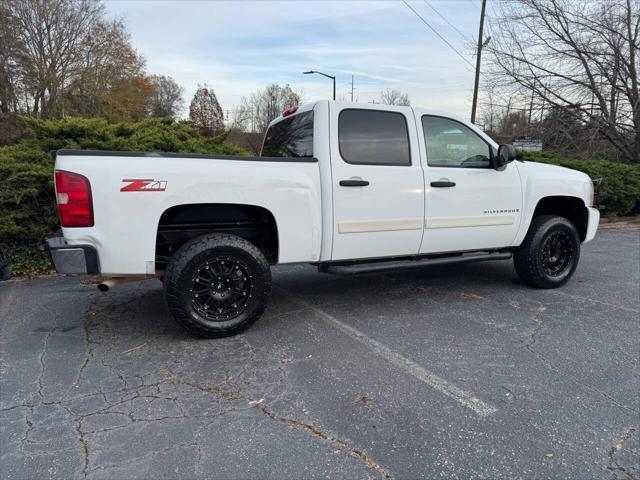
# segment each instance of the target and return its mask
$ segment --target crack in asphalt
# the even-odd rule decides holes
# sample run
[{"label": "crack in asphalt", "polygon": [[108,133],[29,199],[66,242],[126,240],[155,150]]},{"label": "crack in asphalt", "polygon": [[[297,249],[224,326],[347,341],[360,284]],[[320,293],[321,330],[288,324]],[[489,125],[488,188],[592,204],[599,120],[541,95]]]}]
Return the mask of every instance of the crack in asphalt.
[{"label": "crack in asphalt", "polygon": [[[85,358],[79,369],[75,380],[69,388],[69,391],[80,384],[84,371],[94,357],[94,342],[91,336],[91,326],[95,318],[105,313],[99,309],[96,304],[101,294],[97,293],[93,293],[89,298],[86,310],[84,315],[82,324],[85,341]],[[109,309],[112,311],[122,308],[127,308],[131,303],[136,303],[140,306],[145,296],[140,294],[143,282],[139,282],[136,287],[130,300],[116,304],[109,305]],[[113,373],[113,369],[103,363],[103,366],[108,367]],[[126,389],[126,381],[121,377],[124,383]]]},{"label": "crack in asphalt", "polygon": [[[125,411],[120,411],[114,408],[139,399],[147,399],[151,403],[156,400],[167,400],[176,401],[175,397],[171,397],[156,395],[144,394],[140,391],[155,387],[159,394],[159,387],[164,384],[176,383],[169,376],[162,381],[152,384],[141,384],[126,392],[131,394],[96,410],[81,414],[75,411],[69,406],[61,405],[73,418],[75,431],[82,450],[83,458],[82,474],[85,479],[89,478],[90,473],[97,469],[92,469],[90,459],[91,446],[87,435],[106,432],[126,427],[135,423],[150,423],[189,418],[217,418],[221,415],[188,415],[180,408],[182,415],[165,415],[148,418],[137,417],[133,410]],[[84,431],[83,425],[86,419],[98,415],[106,415],[108,414],[125,416],[130,422],[129,424],[97,430]],[[202,387],[201,389],[209,393],[219,393],[218,389],[211,387]],[[107,469],[104,465],[101,469]],[[193,386],[184,382],[183,384]],[[122,466],[118,464],[113,466]]]},{"label": "crack in asphalt", "polygon": [[[156,382],[146,382],[147,375],[135,375],[139,381],[129,382],[112,359],[99,357],[96,347],[104,343],[93,331],[93,326],[98,319],[106,315],[112,315],[131,305],[140,306],[141,302],[137,297],[137,288],[132,300],[115,305],[109,303],[108,310],[97,302],[97,296],[92,296],[85,311],[83,326],[85,348],[80,367],[70,384],[55,402],[46,400],[43,392],[49,339],[57,327],[58,315],[54,326],[45,337],[43,351],[39,354],[40,368],[37,396],[31,401],[7,407],[4,411],[22,407],[26,408],[25,415],[26,426],[23,444],[29,441],[28,436],[36,426],[32,420],[33,409],[45,405],[56,405],[69,415],[80,450],[80,476],[86,480],[96,471],[104,471],[125,466],[128,462],[113,464],[92,465],[94,448],[92,444],[93,436],[114,430],[126,428],[135,423],[150,423],[186,419],[200,419],[204,420],[195,432],[192,441],[174,445],[193,448],[197,452],[198,463],[195,468],[200,472],[203,455],[203,448],[200,442],[203,429],[233,411],[254,409],[239,402],[246,399],[241,383],[233,380],[233,375],[226,373],[223,384],[207,384],[183,378],[169,368],[165,368],[165,376]],[[179,399],[185,391],[181,387],[174,396],[161,395],[161,386],[176,385],[199,391],[205,394],[214,396],[224,404],[236,405],[232,408],[221,406],[223,411],[209,414],[186,413]],[[85,373],[90,364],[98,359],[98,365],[119,381],[119,388],[103,391],[94,385],[91,392],[78,395],[73,395],[73,388],[85,383]],[[381,474],[384,479],[390,478],[385,470],[374,462],[362,451],[342,440],[325,433],[310,424],[308,429],[324,440],[347,450],[350,454]],[[178,414],[143,416],[137,414],[137,404],[142,399],[145,406],[161,400],[174,402]],[[126,418],[127,422],[103,428],[88,428],[87,420],[98,415],[120,415]],[[248,377],[244,383],[249,386],[254,375],[251,369],[252,360],[243,363],[235,378]],[[282,377],[273,387],[281,392],[284,391],[287,370],[279,360],[275,367]],[[101,402],[99,408],[84,409],[82,400],[94,398]],[[253,346],[244,338],[240,338],[249,359],[255,357]],[[137,456],[128,463],[133,464],[148,456],[160,454],[162,448]],[[305,425],[300,421],[287,419],[287,424]],[[116,394],[115,398],[107,401],[109,394]],[[258,385],[263,390],[265,385]]]},{"label": "crack in asphalt", "polygon": [[[388,470],[372,460],[364,451],[353,446],[347,441],[324,432],[319,428],[312,424],[298,420],[277,415],[269,410],[263,404],[251,401],[248,405],[252,405],[257,409],[273,420],[275,420],[297,429],[308,430],[321,439],[348,451],[351,456],[363,462],[368,468],[377,472],[383,480],[389,480],[392,478]],[[242,388],[237,384],[234,389],[230,390],[225,389],[217,385],[204,385],[180,379],[172,371],[168,371],[166,381],[171,383],[188,386],[208,394],[212,394],[220,399],[229,401],[248,400],[242,394]],[[198,449],[198,456],[202,452]]]},{"label": "crack in asphalt", "polygon": [[607,467],[612,473],[614,480],[618,479],[618,473],[623,475],[624,480],[635,480],[635,477],[628,467],[619,464],[616,458],[617,453],[623,449],[627,441],[635,435],[640,427],[636,426],[637,427],[632,427],[626,430],[621,437],[617,439],[615,443],[608,449],[608,462]]},{"label": "crack in asphalt", "polygon": [[33,407],[27,407],[25,411],[25,415],[24,416],[26,427],[24,435],[21,440],[21,444],[20,448],[23,452],[27,443],[30,443],[29,436],[34,427],[32,421],[33,411]]},{"label": "crack in asphalt", "polygon": [[85,436],[85,433],[82,428],[82,424],[84,420],[84,417],[79,417],[74,420],[75,426],[75,430],[82,449],[83,455],[83,461],[82,472],[83,478],[87,479],[89,475],[90,450],[88,441]]},{"label": "crack in asphalt", "polygon": [[[346,450],[355,458],[361,461],[369,468],[379,473],[384,480],[389,480],[392,478],[387,469],[374,462],[364,451],[353,446],[347,441],[324,432],[315,425],[298,420],[277,415],[272,412],[260,403],[252,402],[248,402],[272,420],[276,420],[289,426],[299,429],[308,430],[318,437],[341,448]],[[248,400],[241,394],[242,390],[238,384],[233,390],[225,390],[219,386],[203,385],[179,379],[173,372],[168,371],[167,382],[185,385],[201,391],[205,393],[212,394],[223,400],[232,401],[243,400]]]},{"label": "crack in asphalt", "polygon": [[[46,364],[45,359],[48,352],[48,346],[50,338],[58,325],[59,315],[54,312],[54,325],[48,330],[43,342],[43,347],[38,357],[38,363],[40,367],[40,371],[36,380],[38,388],[35,392],[40,399],[40,403],[29,402],[21,405],[15,405],[11,407],[3,409],[3,411],[8,411],[18,407],[25,407],[24,421],[26,426],[25,431],[20,443],[20,449],[24,452],[27,444],[32,443],[29,437],[34,428],[33,419],[34,408],[38,405],[44,404],[45,400],[43,392],[44,387],[43,380],[46,369]],[[54,402],[47,402],[48,405]]]},{"label": "crack in asphalt", "polygon": [[368,468],[378,473],[383,480],[390,480],[392,477],[388,470],[372,460],[365,452],[352,446],[348,441],[341,439],[322,431],[321,429],[313,424],[275,414],[261,404],[254,404],[255,408],[263,413],[271,419],[277,421],[295,429],[302,430],[308,430],[321,439],[347,451],[352,456],[363,462]]},{"label": "crack in asphalt", "polygon": [[535,344],[540,333],[543,329],[545,325],[544,320],[542,313],[546,311],[547,307],[543,305],[536,308],[531,310],[534,314],[532,318],[533,324],[533,330],[530,335],[529,340],[526,346],[529,350]]},{"label": "crack in asphalt", "polygon": [[75,380],[69,388],[67,394],[71,391],[71,389],[78,386],[82,378],[84,371],[93,357],[93,346],[90,339],[90,321],[89,317],[97,314],[91,308],[95,305],[90,297],[87,309],[84,314],[82,323],[83,329],[85,348],[85,357],[79,369]]},{"label": "crack in asphalt", "polygon": [[[534,314],[532,318],[533,324],[533,329],[525,346],[540,362],[545,364],[557,373],[563,371],[558,367],[544,355],[538,351],[534,347],[542,330],[546,327],[542,313],[547,310],[547,306],[541,304],[536,308],[530,309]],[[619,402],[614,398],[605,392],[593,386],[588,382],[583,381],[574,375],[572,380],[579,385],[594,393],[602,396],[618,407],[637,415],[640,411]],[[517,304],[501,302],[487,297],[482,297],[483,299],[495,304],[512,308],[516,310],[522,310],[521,306]],[[621,309],[635,311],[630,309],[625,309],[616,305],[606,303],[593,300],[595,302]],[[584,300],[592,300],[586,297],[577,297],[570,295],[565,296],[578,298]]]},{"label": "crack in asphalt", "polygon": [[45,359],[47,355],[48,351],[48,347],[49,341],[53,333],[56,329],[58,325],[59,317],[58,313],[54,312],[54,324],[52,328],[48,331],[43,343],[43,348],[38,358],[40,366],[40,371],[39,375],[37,379],[38,389],[37,393],[43,402],[44,398],[43,391],[44,387],[42,382],[44,377],[46,367],[45,363]]},{"label": "crack in asphalt", "polygon": [[[253,345],[245,335],[235,337],[236,343],[220,344],[224,348],[241,351],[229,371],[221,372],[212,383],[203,382],[197,368],[181,368],[186,357],[173,352],[188,345],[181,337],[170,339],[161,353],[160,364],[131,371],[129,366],[139,360],[157,361],[158,357],[139,351],[141,341],[134,343],[116,342],[113,329],[140,315],[140,309],[149,305],[150,292],[139,285],[105,302],[97,301],[100,295],[91,295],[82,323],[85,349],[80,351],[82,339],[77,335],[76,352],[63,387],[54,388],[53,378],[57,369],[57,336],[66,330],[60,328],[63,319],[54,311],[54,326],[46,331],[41,352],[37,343],[32,351],[32,374],[23,403],[4,407],[0,411],[25,410],[11,415],[19,429],[13,443],[24,458],[68,452],[81,452],[72,456],[76,475],[88,479],[98,472],[113,474],[127,467],[176,449],[193,449],[197,459],[191,474],[199,478],[207,475],[203,470],[210,448],[204,435],[217,422],[239,412],[258,410],[269,419],[291,428],[307,432],[359,461],[386,480],[392,474],[347,440],[324,431],[312,422],[279,415],[270,409],[281,400],[295,400],[289,384],[290,366],[306,359],[286,349],[265,356],[260,343]],[[106,463],[102,453],[119,452],[119,445],[109,447],[99,435],[124,428],[112,438],[121,439],[137,432],[146,432],[144,423],[159,423],[159,427],[150,427],[150,431],[163,430],[183,420],[203,419],[192,426],[192,437],[163,448],[163,442],[153,448],[134,448],[129,457],[116,463]],[[628,442],[640,429],[637,425],[627,430],[607,451],[608,459],[607,468],[616,479],[635,480],[633,470],[623,461],[632,447]],[[533,326],[520,334],[517,340],[554,371],[567,373],[566,367],[559,368],[537,351],[542,346],[541,335],[545,327],[544,307],[539,311],[531,309]],[[45,452],[49,435],[46,428],[62,425],[68,429],[69,440]],[[212,401],[203,395],[202,403],[208,407],[204,413],[184,403],[198,397],[197,392],[212,396]],[[469,292],[453,292],[460,300],[500,302]],[[217,348],[198,348],[193,351],[207,361]],[[604,396],[620,407],[637,412],[619,404],[611,397],[578,379],[578,383]],[[268,403],[246,405],[244,399],[268,397]],[[527,311],[525,306],[501,304]],[[307,312],[306,307],[285,314]],[[121,357],[135,351],[127,360]],[[40,409],[44,406],[57,406],[53,409]],[[32,381],[39,367],[37,381]],[[278,317],[267,313],[264,318]],[[291,417],[298,417],[296,408]],[[619,306],[598,302],[614,308]],[[514,393],[502,386],[514,398]],[[525,302],[534,307],[538,303]]]},{"label": "crack in asphalt", "polygon": [[640,313],[640,310],[606,302],[588,297],[581,296],[570,294],[556,290],[545,292],[550,295],[561,296],[584,301],[592,303],[596,303],[602,305],[618,310],[621,310],[633,313]]}]

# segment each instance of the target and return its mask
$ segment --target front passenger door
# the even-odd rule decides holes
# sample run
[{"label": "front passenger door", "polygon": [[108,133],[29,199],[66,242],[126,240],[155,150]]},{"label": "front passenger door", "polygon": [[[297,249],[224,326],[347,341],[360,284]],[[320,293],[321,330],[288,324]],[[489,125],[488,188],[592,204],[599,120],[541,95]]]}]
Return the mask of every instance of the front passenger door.
[{"label": "front passenger door", "polygon": [[475,128],[455,119],[433,115],[422,115],[418,120],[422,130],[421,140],[422,151],[426,151],[426,166],[423,159],[425,178],[425,232],[419,253],[435,253],[490,249],[510,246],[515,238],[521,219],[522,196],[521,183],[516,162],[511,162],[501,171],[494,170],[491,164],[492,147]]}]

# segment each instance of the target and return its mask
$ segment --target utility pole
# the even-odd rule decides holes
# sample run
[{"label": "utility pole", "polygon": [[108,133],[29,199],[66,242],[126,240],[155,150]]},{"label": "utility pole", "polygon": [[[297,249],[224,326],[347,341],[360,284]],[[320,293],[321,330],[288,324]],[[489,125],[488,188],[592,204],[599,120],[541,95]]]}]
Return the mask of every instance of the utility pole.
[{"label": "utility pole", "polygon": [[531,124],[532,117],[532,113],[534,101],[536,78],[534,77],[530,103],[528,117],[528,126],[532,125]]},{"label": "utility pole", "polygon": [[479,29],[477,49],[476,62],[476,67],[474,87],[471,116],[471,123],[475,123],[479,83],[481,60],[481,54],[483,46],[483,33],[484,21],[486,5],[486,0],[482,0],[481,12]]},{"label": "utility pole", "polygon": [[354,75],[351,75],[351,101],[353,104],[354,88]]}]

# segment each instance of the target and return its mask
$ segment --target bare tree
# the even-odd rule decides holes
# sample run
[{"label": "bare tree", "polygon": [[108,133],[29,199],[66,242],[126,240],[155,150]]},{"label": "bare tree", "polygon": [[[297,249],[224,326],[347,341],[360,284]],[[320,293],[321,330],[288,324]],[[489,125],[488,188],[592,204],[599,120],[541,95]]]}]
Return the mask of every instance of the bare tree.
[{"label": "bare tree", "polygon": [[5,113],[12,111],[15,112],[18,107],[18,100],[20,93],[20,78],[22,75],[22,70],[20,64],[20,60],[23,50],[23,45],[17,37],[14,23],[11,21],[10,12],[5,4],[0,4],[0,112]]},{"label": "bare tree", "polygon": [[288,84],[283,86],[272,83],[265,88],[252,93],[249,97],[242,97],[241,105],[232,110],[229,125],[232,130],[229,141],[257,155],[260,154],[263,139],[270,122],[281,115],[283,111],[300,103],[302,99],[302,93],[291,88]]},{"label": "bare tree", "polygon": [[224,115],[221,107],[213,90],[206,85],[199,85],[197,90],[190,104],[189,119],[192,124],[200,129],[204,135],[214,136],[223,132],[225,127],[224,122]]},{"label": "bare tree", "polygon": [[266,132],[269,123],[274,119],[281,115],[284,110],[297,105],[301,102],[301,93],[292,89],[288,84],[283,86],[275,84],[271,84],[266,87],[251,94],[250,98],[243,98],[241,107],[236,114],[239,125],[242,129],[263,134]]},{"label": "bare tree", "polygon": [[[145,76],[145,60],[131,47],[130,38],[121,19],[110,21],[96,21],[82,44],[82,52],[65,87],[65,112],[70,114],[91,117],[101,116],[112,117],[113,111],[123,109],[114,103],[119,100],[137,105],[140,101],[140,92],[150,90],[139,79]],[[143,90],[122,87],[128,83],[143,86]],[[127,99],[123,92],[134,94],[135,98]],[[117,114],[116,118],[123,118],[123,114]]]},{"label": "bare tree", "polygon": [[227,119],[227,125],[230,129],[243,130],[247,130],[247,128],[251,123],[251,119],[252,109],[248,106],[244,104],[245,99],[243,97],[243,104],[237,106],[231,110],[230,114]]},{"label": "bare tree", "polygon": [[150,115],[154,117],[174,117],[178,115],[184,106],[184,102],[182,97],[183,89],[176,83],[174,79],[168,76],[158,75],[150,75],[149,80],[153,88],[153,93],[150,100],[149,111]]},{"label": "bare tree", "polygon": [[102,3],[89,0],[4,0],[8,16],[14,27],[13,31],[16,37],[16,41],[23,45],[22,58],[25,71],[25,82],[29,87],[32,105],[30,109],[34,114],[44,116],[59,116],[62,111],[62,89],[67,78],[79,61],[83,44],[93,26],[103,14],[104,7]]},{"label": "bare tree", "polygon": [[640,3],[636,0],[571,1],[567,0],[516,0],[501,3],[502,17],[492,27],[492,41],[487,48],[491,54],[490,75],[508,96],[531,96],[531,110],[535,100],[545,108],[561,109],[586,128],[595,128],[629,161],[640,162],[640,96],[639,92],[640,54]]},{"label": "bare tree", "polygon": [[151,87],[145,73],[145,61],[133,48],[122,20],[106,20],[102,1],[86,0],[6,0],[0,4],[0,110],[31,114],[45,118],[57,118],[67,114],[91,117],[104,117],[113,121],[127,121],[145,117]]},{"label": "bare tree", "polygon": [[391,105],[406,106],[410,106],[410,100],[408,94],[402,92],[396,89],[390,89],[388,88],[380,93],[380,100],[382,104]]}]

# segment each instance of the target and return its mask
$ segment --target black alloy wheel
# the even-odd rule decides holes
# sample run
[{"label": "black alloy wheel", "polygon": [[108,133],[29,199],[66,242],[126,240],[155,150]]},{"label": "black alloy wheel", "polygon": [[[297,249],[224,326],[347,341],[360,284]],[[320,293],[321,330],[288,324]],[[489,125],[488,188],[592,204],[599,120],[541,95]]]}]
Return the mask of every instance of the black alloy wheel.
[{"label": "black alloy wheel", "polygon": [[572,242],[566,232],[562,231],[554,231],[544,239],[541,251],[542,259],[542,267],[545,273],[551,277],[556,277],[563,274],[566,269],[571,265],[574,251]]},{"label": "black alloy wheel", "polygon": [[574,224],[566,218],[552,215],[541,215],[533,218],[529,230],[522,243],[514,252],[514,266],[520,278],[528,285],[539,288],[556,288],[567,282],[573,275],[577,267],[580,255],[580,237]]},{"label": "black alloy wheel", "polygon": [[262,315],[268,303],[271,289],[271,276],[269,263],[260,249],[248,241],[235,235],[214,233],[200,236],[189,241],[180,247],[169,261],[164,279],[165,298],[170,311],[177,322],[194,335],[207,338],[221,337],[237,334],[250,326]]},{"label": "black alloy wheel", "polygon": [[246,266],[236,258],[225,256],[218,256],[207,260],[198,268],[192,280],[192,303],[194,307],[202,316],[211,321],[222,321],[231,319],[241,314],[246,308],[252,296],[253,287],[251,274]]}]

